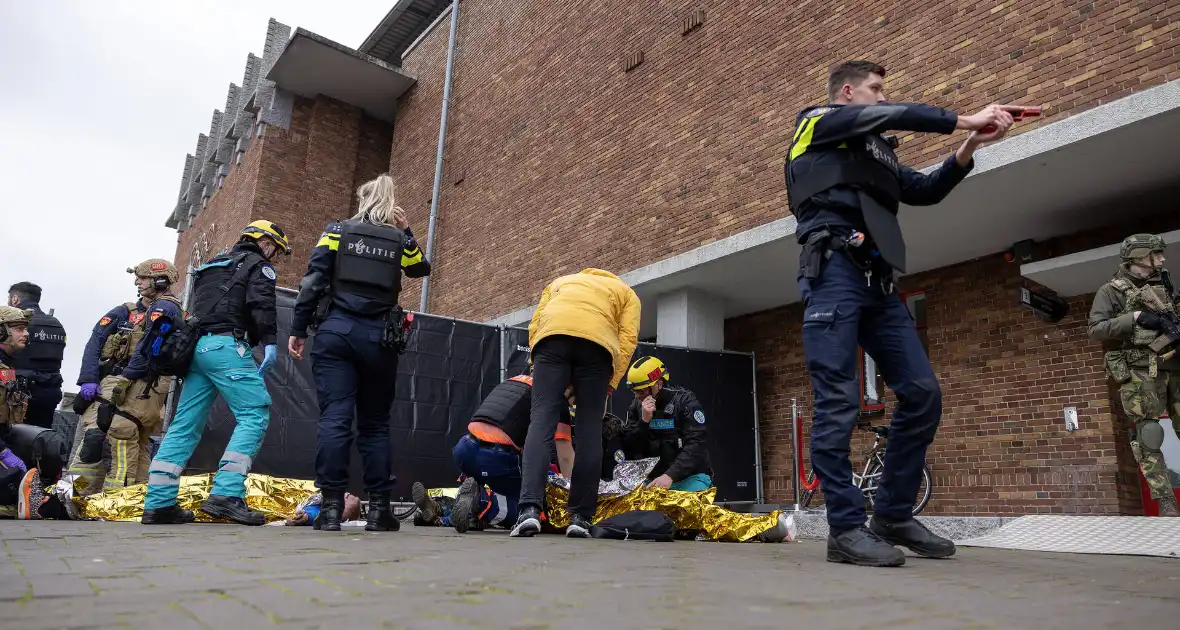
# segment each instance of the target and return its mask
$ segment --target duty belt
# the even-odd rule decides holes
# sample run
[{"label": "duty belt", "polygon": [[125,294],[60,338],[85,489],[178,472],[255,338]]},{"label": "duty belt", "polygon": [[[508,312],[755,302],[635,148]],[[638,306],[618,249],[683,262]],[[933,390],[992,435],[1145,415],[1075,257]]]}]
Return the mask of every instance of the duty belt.
[{"label": "duty belt", "polygon": [[864,272],[866,279],[866,286],[872,287],[873,276],[877,275],[883,292],[887,294],[892,293],[894,286],[892,267],[873,251],[871,244],[864,233],[856,230],[845,230],[838,232],[826,227],[810,234],[800,253],[800,268],[802,276],[810,281],[818,278],[834,252],[843,252],[856,267]]}]

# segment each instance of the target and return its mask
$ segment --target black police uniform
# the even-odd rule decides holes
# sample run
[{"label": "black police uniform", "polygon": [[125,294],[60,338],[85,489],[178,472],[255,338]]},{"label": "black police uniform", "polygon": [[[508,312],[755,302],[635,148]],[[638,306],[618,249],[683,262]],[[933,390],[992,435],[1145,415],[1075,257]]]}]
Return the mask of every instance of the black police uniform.
[{"label": "black police uniform", "polygon": [[[973,163],[964,168],[951,156],[927,176],[899,163],[891,143],[879,134],[891,129],[949,134],[955,131],[957,116],[953,112],[920,104],[886,103],[874,105],[832,105],[805,109],[798,115],[796,132],[785,166],[791,209],[798,221],[797,235],[802,247],[799,281],[804,306],[803,341],[816,403],[812,433],[812,464],[824,489],[829,525],[833,535],[863,526],[866,519],[862,493],[853,485],[848,446],[860,409],[857,362],[858,345],[874,358],[899,399],[885,461],[885,473],[875,498],[875,514],[894,520],[908,520],[920,480],[923,461],[941,418],[941,393],[911,319],[893,284],[894,270],[905,271],[905,246],[896,216],[901,203],[918,206],[939,203],[971,170]],[[854,230],[868,234],[859,247]]]},{"label": "black police uniform", "polygon": [[323,297],[327,296],[327,314],[317,325],[311,355],[320,411],[317,435],[316,483],[325,493],[325,502],[342,495],[348,484],[348,469],[354,412],[364,470],[363,479],[371,504],[388,504],[388,496],[394,486],[389,423],[395,388],[399,349],[390,341],[400,327],[398,298],[402,283],[401,274],[414,278],[428,275],[431,268],[410,231],[351,220],[329,223],[313,251],[295,304],[291,335],[304,339]]},{"label": "black police uniform", "polygon": [[55,410],[62,398],[62,379],[61,370],[66,344],[66,331],[58,319],[43,312],[38,304],[25,302],[20,307],[34,312],[28,327],[28,343],[26,348],[14,358],[17,374],[25,378],[31,395],[25,423],[51,429]]},{"label": "black police uniform", "polygon": [[696,474],[712,475],[707,445],[707,432],[703,410],[695,395],[690,390],[666,385],[660,389],[655,401],[656,408],[649,423],[643,423],[639,399],[633,400],[628,409],[622,432],[622,441],[627,459],[640,459],[658,457],[659,461],[647,477],[649,481],[666,474],[676,483]]}]

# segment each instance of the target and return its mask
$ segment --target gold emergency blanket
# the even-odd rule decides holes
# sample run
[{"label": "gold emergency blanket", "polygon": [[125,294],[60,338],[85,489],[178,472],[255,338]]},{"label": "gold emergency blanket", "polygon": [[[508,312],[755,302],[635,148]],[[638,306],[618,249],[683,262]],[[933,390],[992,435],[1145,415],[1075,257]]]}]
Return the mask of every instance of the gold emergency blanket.
[{"label": "gold emergency blanket", "polygon": [[[246,478],[246,503],[253,510],[261,512],[270,523],[292,517],[297,507],[316,491],[315,481],[275,477],[251,473]],[[84,519],[102,519],[114,521],[138,521],[142,515],[146,490],[146,483],[84,497],[73,496],[72,500],[79,509],[79,516]],[[208,496],[213,484],[214,473],[182,477],[180,481],[178,503],[181,508],[193,510],[197,522],[230,522],[224,519],[214,518],[199,510],[200,505]]]},{"label": "gold emergency blanket", "polygon": [[[678,530],[698,530],[703,538],[715,541],[744,542],[777,525],[780,512],[776,510],[767,515],[756,515],[737,513],[713,504],[716,493],[716,487],[696,492],[675,491],[656,487],[637,487],[629,493],[617,496],[599,496],[594,517],[591,521],[595,523],[612,516],[635,510],[653,510],[661,512],[670,517]],[[550,523],[557,528],[564,528],[570,523],[570,515],[566,510],[568,490],[550,482],[546,489],[546,515]]]}]

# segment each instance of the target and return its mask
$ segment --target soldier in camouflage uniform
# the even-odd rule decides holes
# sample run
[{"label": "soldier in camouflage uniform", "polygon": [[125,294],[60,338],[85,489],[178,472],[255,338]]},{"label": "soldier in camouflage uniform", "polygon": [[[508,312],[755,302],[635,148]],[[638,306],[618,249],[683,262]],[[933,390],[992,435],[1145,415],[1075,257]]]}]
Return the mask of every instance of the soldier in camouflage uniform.
[{"label": "soldier in camouflage uniform", "polygon": [[1164,430],[1158,419],[1167,410],[1175,428],[1180,422],[1180,357],[1168,352],[1161,355],[1148,346],[1159,347],[1160,331],[1175,325],[1167,319],[1176,317],[1177,297],[1162,273],[1165,243],[1161,237],[1149,234],[1134,234],[1123,241],[1120,254],[1123,261],[1115,277],[1097,291],[1089,316],[1089,338],[1104,342],[1106,374],[1119,385],[1120,397],[1125,413],[1135,425],[1131,444],[1133,453],[1159,507],[1161,516],[1180,516],[1169,474],[1161,448],[1164,441]]}]

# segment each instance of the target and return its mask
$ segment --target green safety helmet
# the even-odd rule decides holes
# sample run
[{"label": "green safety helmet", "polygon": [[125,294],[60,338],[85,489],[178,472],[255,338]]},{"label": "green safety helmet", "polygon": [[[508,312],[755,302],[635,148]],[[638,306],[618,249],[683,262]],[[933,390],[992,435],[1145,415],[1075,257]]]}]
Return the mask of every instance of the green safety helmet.
[{"label": "green safety helmet", "polygon": [[1130,235],[1123,241],[1120,252],[1122,260],[1135,260],[1149,255],[1154,252],[1163,252],[1165,248],[1165,242],[1161,236],[1150,234],[1143,233]]}]

